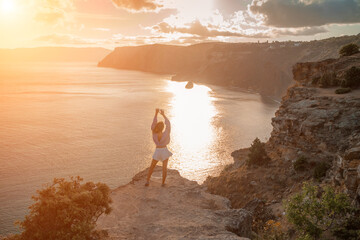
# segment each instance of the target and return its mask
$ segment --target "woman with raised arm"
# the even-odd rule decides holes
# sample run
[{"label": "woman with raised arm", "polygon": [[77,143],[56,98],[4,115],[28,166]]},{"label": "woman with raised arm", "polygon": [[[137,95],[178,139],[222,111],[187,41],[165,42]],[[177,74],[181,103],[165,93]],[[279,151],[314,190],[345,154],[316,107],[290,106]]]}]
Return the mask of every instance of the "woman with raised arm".
[{"label": "woman with raised arm", "polygon": [[[163,164],[162,179],[162,185],[164,187],[167,174],[167,166],[169,157],[173,155],[167,148],[167,146],[170,142],[170,135],[171,127],[170,122],[166,116],[163,110],[156,109],[154,118],[151,127],[153,140],[156,146],[156,150],[155,150],[150,168],[148,174],[145,186],[149,186],[150,179],[156,165],[160,160]],[[159,112],[165,120],[165,125],[166,127],[164,133],[163,131],[164,127],[164,123],[160,121],[159,123],[157,120],[157,116]]]}]

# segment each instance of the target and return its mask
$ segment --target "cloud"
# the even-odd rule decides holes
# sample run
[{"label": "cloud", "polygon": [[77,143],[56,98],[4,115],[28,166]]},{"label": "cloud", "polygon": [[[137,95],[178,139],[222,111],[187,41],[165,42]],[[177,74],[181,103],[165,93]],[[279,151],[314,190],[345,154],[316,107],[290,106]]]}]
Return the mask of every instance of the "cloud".
[{"label": "cloud", "polygon": [[194,35],[207,37],[220,36],[241,36],[243,35],[235,32],[223,31],[209,29],[209,28],[201,24],[200,21],[196,20],[188,24],[184,27],[171,26],[171,25],[165,22],[162,22],[154,26],[153,25],[153,29],[159,32],[168,33],[176,33],[174,32],[182,33],[186,33]]},{"label": "cloud", "polygon": [[112,1],[116,7],[122,8],[131,12],[155,12],[162,8],[163,6],[164,5],[160,4],[153,0],[112,0]]},{"label": "cloud", "polygon": [[322,26],[324,25],[336,23],[342,24],[343,23],[360,23],[360,0],[281,0],[253,0],[248,9],[254,14],[260,15],[263,17],[265,25],[285,28],[298,27]]},{"label": "cloud", "polygon": [[108,28],[93,28],[94,31],[109,32],[111,30]]},{"label": "cloud", "polygon": [[34,20],[41,22],[52,25],[62,24],[65,20],[67,17],[65,11],[63,11],[59,9],[45,9],[39,10],[36,14],[34,18],[36,19]]},{"label": "cloud", "polygon": [[35,9],[35,14],[34,19],[39,22],[49,25],[56,26],[65,26],[65,25],[73,27],[76,25],[75,22],[74,17],[72,13],[75,9],[74,0],[32,0],[31,3]]},{"label": "cloud", "polygon": [[272,29],[272,33],[275,37],[278,36],[282,35],[293,36],[310,36],[315,35],[320,33],[324,33],[328,32],[327,28],[323,27],[319,27],[315,26],[317,27],[312,27],[294,28],[276,28]]}]

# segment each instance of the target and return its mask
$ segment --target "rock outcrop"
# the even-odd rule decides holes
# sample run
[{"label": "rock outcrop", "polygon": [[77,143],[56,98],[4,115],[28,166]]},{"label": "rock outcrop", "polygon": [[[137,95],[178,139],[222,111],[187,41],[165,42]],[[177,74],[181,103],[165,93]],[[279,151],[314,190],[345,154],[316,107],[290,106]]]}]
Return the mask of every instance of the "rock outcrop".
[{"label": "rock outcrop", "polygon": [[312,62],[298,63],[294,65],[293,70],[293,76],[295,81],[299,83],[303,86],[314,86],[314,80],[319,79],[324,76],[327,75],[335,79],[340,82],[344,80],[345,72],[352,67],[360,67],[360,53],[354,55],[350,56],[342,57],[338,59],[328,59],[318,62]]},{"label": "rock outcrop", "polygon": [[165,187],[161,187],[161,167],[156,167],[149,187],[144,186],[147,170],[138,173],[129,184],[120,187],[114,190],[111,196],[113,200],[112,206],[113,210],[110,215],[102,216],[98,219],[97,225],[99,229],[107,230],[109,235],[108,239],[142,239],[146,240],[157,239],[235,239],[247,239],[251,234],[251,228],[252,216],[248,211],[241,209],[230,209],[230,204],[228,199],[207,193],[203,187],[193,181],[190,181],[180,176],[179,172],[175,170],[168,170],[167,183]]},{"label": "rock outcrop", "polygon": [[[249,150],[245,149],[238,150],[233,153],[234,163],[224,169],[220,176],[208,178],[205,183],[210,192],[224,196],[231,200],[232,206],[242,208],[249,204],[255,198],[259,199],[264,202],[266,207],[272,209],[275,216],[281,214],[281,201],[300,189],[302,182],[313,178],[313,170],[322,163],[330,169],[326,170],[326,176],[319,180],[324,183],[331,184],[349,194],[355,205],[360,205],[360,89],[354,89],[350,93],[339,95],[334,93],[335,88],[319,88],[312,85],[312,79],[323,75],[330,71],[339,79],[343,77],[346,70],[353,66],[360,66],[360,53],[352,56],[326,60],[321,62],[299,63],[294,66],[294,79],[298,82],[289,89],[272,121],[273,129],[270,139],[265,145],[269,156],[272,160],[268,165],[261,167],[250,167],[244,164]],[[306,159],[308,163],[306,171],[295,171],[294,162],[301,157]]]}]

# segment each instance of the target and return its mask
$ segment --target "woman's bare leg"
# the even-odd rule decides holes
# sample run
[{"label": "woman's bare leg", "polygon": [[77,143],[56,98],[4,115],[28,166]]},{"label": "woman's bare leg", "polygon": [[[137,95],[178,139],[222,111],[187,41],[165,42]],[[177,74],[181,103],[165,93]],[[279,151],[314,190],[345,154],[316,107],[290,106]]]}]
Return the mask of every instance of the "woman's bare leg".
[{"label": "woman's bare leg", "polygon": [[168,159],[167,159],[163,161],[163,165],[162,178],[162,186],[166,185],[165,184],[165,182],[167,175],[167,169]]},{"label": "woman's bare leg", "polygon": [[153,159],[152,158],[152,162],[150,167],[149,170],[147,177],[147,182],[146,180],[145,186],[149,186],[149,182],[154,169],[158,161]]}]

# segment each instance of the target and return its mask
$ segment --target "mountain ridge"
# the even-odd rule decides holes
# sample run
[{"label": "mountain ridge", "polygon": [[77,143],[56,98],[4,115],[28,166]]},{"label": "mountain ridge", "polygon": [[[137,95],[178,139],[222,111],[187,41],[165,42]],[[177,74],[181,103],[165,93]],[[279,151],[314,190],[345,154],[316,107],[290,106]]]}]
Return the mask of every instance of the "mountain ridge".
[{"label": "mountain ridge", "polygon": [[196,83],[200,83],[218,85],[228,87],[238,87],[258,92],[262,94],[279,98],[285,93],[287,88],[293,83],[292,74],[292,66],[298,62],[317,61],[329,58],[337,58],[339,48],[344,45],[350,43],[356,43],[360,45],[360,34],[357,35],[337,37],[307,42],[294,42],[290,41],[286,42],[244,43],[224,43],[220,42],[208,43],[203,43],[187,46],[183,46],[163,45],[159,44],[117,48],[98,63],[98,67],[107,67],[120,69],[135,70],[157,73],[172,74],[174,75],[172,79],[176,81],[191,81]]}]

